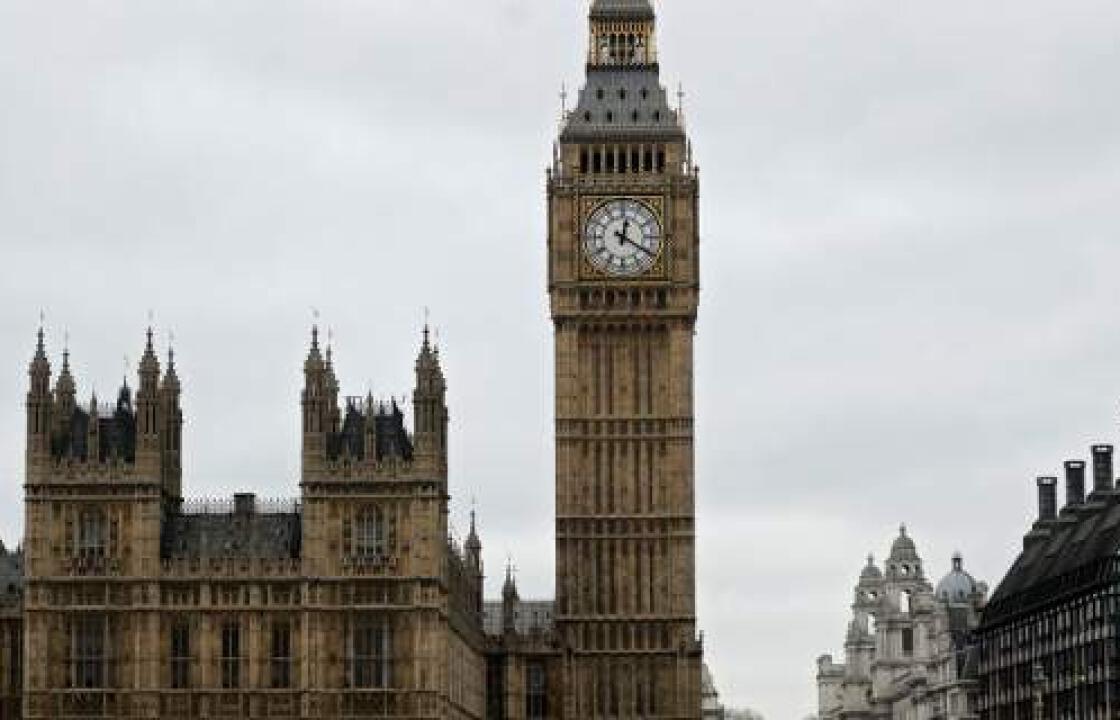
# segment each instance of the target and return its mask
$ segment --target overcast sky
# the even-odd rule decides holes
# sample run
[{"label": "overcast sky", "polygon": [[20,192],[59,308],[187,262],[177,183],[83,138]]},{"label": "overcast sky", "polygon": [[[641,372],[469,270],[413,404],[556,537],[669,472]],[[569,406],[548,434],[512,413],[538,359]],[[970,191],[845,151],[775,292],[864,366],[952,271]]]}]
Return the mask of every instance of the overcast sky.
[{"label": "overcast sky", "polygon": [[[664,82],[686,84],[686,112],[702,173],[704,291],[697,347],[699,598],[708,661],[726,700],[783,720],[815,710],[815,657],[841,651],[853,583],[868,551],[885,554],[900,522],[907,522],[935,582],[959,548],[971,572],[996,585],[1034,512],[1033,477],[1116,437],[1120,391],[1120,5],[1113,0],[897,2],[885,0],[672,0],[660,3]],[[579,85],[586,42],[586,3],[575,0],[274,0],[71,3],[0,1],[0,437],[0,533],[12,545],[22,533],[23,397],[38,315],[44,308],[55,367],[67,329],[81,395],[115,392],[127,357],[138,357],[150,308],[163,349],[174,331],[186,415],[184,488],[189,495],[297,494],[298,394],[313,305],[333,330],[343,392],[407,393],[425,305],[429,306],[443,346],[453,422],[452,493],[459,528],[476,496],[493,594],[507,554],[515,555],[523,597],[552,596],[552,346],[545,291],[544,171],[556,129],[560,85]]]}]

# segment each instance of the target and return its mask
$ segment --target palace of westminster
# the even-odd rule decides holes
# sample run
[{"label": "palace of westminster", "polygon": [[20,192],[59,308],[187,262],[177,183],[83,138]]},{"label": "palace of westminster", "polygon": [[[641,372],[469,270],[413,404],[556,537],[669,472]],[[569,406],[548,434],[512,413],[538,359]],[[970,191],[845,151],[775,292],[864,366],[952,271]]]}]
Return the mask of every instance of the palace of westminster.
[{"label": "palace of westminster", "polygon": [[448,408],[439,351],[425,330],[415,366],[411,429],[398,406],[343,394],[330,347],[312,330],[300,403],[302,438],[299,498],[285,504],[259,502],[252,493],[237,493],[227,505],[184,498],[181,391],[173,350],[160,362],[149,330],[134,389],[127,380],[111,401],[81,395],[65,351],[55,375],[41,327],[30,368],[26,405],[25,539],[20,550],[0,553],[0,718],[701,718],[702,652],[696,625],[694,554],[693,342],[699,295],[698,179],[681,120],[659,80],[654,11],[649,0],[593,0],[586,77],[577,106],[566,114],[547,176],[547,280],[555,337],[555,601],[521,602],[509,570],[500,602],[483,600],[482,543],[474,525],[462,546],[449,537]]}]

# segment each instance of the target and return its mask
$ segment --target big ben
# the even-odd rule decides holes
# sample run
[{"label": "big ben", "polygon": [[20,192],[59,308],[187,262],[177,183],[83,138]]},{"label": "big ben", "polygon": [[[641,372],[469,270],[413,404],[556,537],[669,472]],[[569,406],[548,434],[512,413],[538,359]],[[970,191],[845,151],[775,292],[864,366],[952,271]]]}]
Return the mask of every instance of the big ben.
[{"label": "big ben", "polygon": [[548,183],[548,225],[549,289],[555,337],[556,435],[556,633],[563,656],[563,717],[699,718],[702,644],[697,640],[695,590],[693,343],[699,296],[698,178],[680,113],[671,107],[659,77],[655,11],[648,0],[593,0],[585,81],[575,108],[566,113]]}]

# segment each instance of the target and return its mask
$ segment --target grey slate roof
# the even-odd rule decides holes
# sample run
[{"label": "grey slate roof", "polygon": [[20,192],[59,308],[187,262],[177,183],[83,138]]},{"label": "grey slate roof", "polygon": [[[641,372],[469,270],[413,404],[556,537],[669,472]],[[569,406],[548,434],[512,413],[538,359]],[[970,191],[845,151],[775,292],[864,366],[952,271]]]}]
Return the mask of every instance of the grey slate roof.
[{"label": "grey slate roof", "polygon": [[657,66],[647,66],[592,67],[588,69],[586,83],[580,92],[578,104],[568,117],[561,134],[561,141],[574,141],[602,138],[680,138],[684,134],[676,112],[670,107],[666,91],[660,84]]},{"label": "grey slate roof", "polygon": [[650,19],[655,18],[655,12],[649,0],[595,0],[591,9],[591,18]]},{"label": "grey slate roof", "polygon": [[238,512],[183,514],[174,515],[165,520],[162,556],[167,559],[216,558],[284,559],[301,557],[301,516],[298,511],[266,513]]},{"label": "grey slate roof", "polygon": [[7,552],[0,543],[0,604],[11,605],[17,603],[22,595],[23,583],[23,562],[24,558],[23,551]]},{"label": "grey slate roof", "polygon": [[[527,635],[535,633],[546,633],[552,630],[554,614],[554,601],[519,601],[515,608],[515,628],[519,634]],[[488,635],[499,636],[503,634],[503,622],[502,611],[503,605],[501,601],[486,601],[483,607],[483,624],[484,632]]]},{"label": "grey slate roof", "polygon": [[1088,502],[1073,509],[1064,509],[1057,520],[1044,524],[1051,532],[1049,537],[1030,540],[996,590],[983,614],[983,625],[997,624],[1045,603],[1080,593],[1116,575],[1117,568],[1116,557],[1120,547],[1120,492],[1110,491],[1091,493]]}]

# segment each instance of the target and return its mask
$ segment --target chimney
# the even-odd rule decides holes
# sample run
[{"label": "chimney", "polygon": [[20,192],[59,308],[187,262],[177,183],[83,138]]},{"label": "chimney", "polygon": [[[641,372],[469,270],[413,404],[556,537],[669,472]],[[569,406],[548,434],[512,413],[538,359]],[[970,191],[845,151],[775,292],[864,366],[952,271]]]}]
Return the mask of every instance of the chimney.
[{"label": "chimney", "polygon": [[1093,492],[1107,492],[1113,489],[1114,485],[1113,478],[1113,445],[1095,445],[1092,449],[1093,462],[1094,484]]},{"label": "chimney", "polygon": [[241,517],[254,515],[256,508],[256,496],[252,493],[238,493],[234,495],[234,511],[235,515]]},{"label": "chimney", "polygon": [[1083,461],[1068,461],[1065,463],[1066,483],[1066,507],[1073,507],[1083,504],[1085,500],[1085,479],[1086,463]]},{"label": "chimney", "polygon": [[1039,522],[1044,522],[1056,520],[1057,510],[1057,499],[1056,492],[1057,478],[1053,477],[1040,477],[1037,479],[1039,510]]}]

